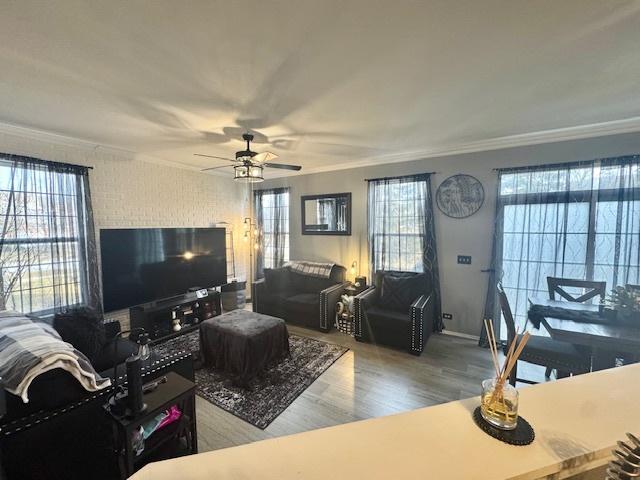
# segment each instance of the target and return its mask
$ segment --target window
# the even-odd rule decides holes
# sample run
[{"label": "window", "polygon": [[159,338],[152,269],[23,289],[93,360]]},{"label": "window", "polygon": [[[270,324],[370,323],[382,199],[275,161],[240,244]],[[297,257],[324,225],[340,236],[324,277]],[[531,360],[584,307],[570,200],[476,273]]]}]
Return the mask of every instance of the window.
[{"label": "window", "polygon": [[73,168],[32,159],[0,155],[0,225],[2,236],[0,244],[1,296],[0,300],[5,308],[26,313],[49,313],[71,305],[94,305],[97,292],[92,281],[98,274],[89,274],[87,236],[87,229],[93,234],[92,222],[85,203],[86,183],[86,167]]},{"label": "window", "polygon": [[387,179],[373,180],[369,182],[369,244],[372,273],[378,270],[392,270],[422,272],[424,267],[423,256],[423,237],[425,233],[425,205],[430,204],[428,177],[420,176],[412,176]]},{"label": "window", "polygon": [[254,192],[255,207],[258,226],[260,232],[259,247],[256,258],[258,277],[261,277],[263,268],[275,268],[280,267],[289,260],[289,188],[267,190],[258,190]]},{"label": "window", "polygon": [[[503,287],[509,298],[516,322],[520,326],[526,321],[529,297],[548,295],[546,280],[548,276],[601,281],[606,281],[608,291],[615,286],[640,282],[640,220],[640,157],[628,157],[621,159],[613,159],[561,166],[544,167],[504,171],[500,173],[498,231],[501,235],[498,244],[500,255]],[[501,336],[506,337],[506,329],[502,325]]]},{"label": "window", "polygon": [[372,280],[377,270],[393,270],[409,272],[422,272],[428,280],[433,293],[434,317],[434,332],[443,330],[437,250],[436,245],[430,174],[421,174],[399,177],[368,180],[368,230],[370,270]]}]

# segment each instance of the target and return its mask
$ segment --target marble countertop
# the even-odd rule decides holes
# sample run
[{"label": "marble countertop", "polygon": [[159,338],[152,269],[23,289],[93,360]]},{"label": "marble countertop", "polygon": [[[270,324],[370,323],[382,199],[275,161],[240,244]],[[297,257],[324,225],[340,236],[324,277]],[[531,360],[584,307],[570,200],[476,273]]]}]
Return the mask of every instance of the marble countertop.
[{"label": "marble countertop", "polygon": [[627,431],[640,433],[640,364],[573,377],[520,389],[520,412],[535,429],[536,439],[532,444],[524,447],[507,445],[484,434],[474,423],[471,416],[480,399],[476,397],[390,416],[351,423],[160,462],[148,465],[133,476],[134,480],[195,479],[238,480],[258,479],[267,480],[335,480],[415,478],[452,479],[518,479],[522,480],[544,478],[553,474],[556,480],[601,466],[611,458],[610,453],[617,440],[623,440]]}]

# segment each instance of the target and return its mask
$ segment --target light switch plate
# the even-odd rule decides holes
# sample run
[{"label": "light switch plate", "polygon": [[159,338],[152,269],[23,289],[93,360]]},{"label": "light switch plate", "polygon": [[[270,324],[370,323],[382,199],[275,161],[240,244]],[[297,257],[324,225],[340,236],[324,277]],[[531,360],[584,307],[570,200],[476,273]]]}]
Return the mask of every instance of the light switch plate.
[{"label": "light switch plate", "polygon": [[452,319],[452,314],[448,313],[442,313],[442,315],[443,319],[450,320]]},{"label": "light switch plate", "polygon": [[472,257],[471,256],[463,255],[458,255],[457,260],[457,264],[471,265],[472,261]]}]

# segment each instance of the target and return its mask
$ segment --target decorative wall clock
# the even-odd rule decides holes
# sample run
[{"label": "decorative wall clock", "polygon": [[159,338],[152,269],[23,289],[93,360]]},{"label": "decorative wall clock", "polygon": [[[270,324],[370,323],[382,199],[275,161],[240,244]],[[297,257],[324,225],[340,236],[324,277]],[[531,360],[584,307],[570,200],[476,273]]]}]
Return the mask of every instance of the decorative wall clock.
[{"label": "decorative wall clock", "polygon": [[477,212],[483,204],[485,195],[483,187],[479,180],[472,176],[463,174],[459,174],[448,177],[440,185],[436,193],[436,203],[441,212],[452,218],[466,218]]}]

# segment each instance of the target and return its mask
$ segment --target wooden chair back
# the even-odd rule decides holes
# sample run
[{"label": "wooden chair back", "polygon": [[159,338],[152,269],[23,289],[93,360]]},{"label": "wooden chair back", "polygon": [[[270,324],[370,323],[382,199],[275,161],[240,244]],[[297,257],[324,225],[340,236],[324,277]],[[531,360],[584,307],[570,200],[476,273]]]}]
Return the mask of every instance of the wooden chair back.
[{"label": "wooden chair back", "polygon": [[507,329],[507,344],[510,344],[516,335],[516,328],[514,319],[508,298],[501,284],[499,284],[497,288],[500,306],[505,322]]},{"label": "wooden chair back", "polygon": [[626,284],[626,287],[627,289],[636,293],[640,293],[640,285],[630,284]]},{"label": "wooden chair back", "polygon": [[[603,303],[606,293],[606,282],[570,279],[557,277],[547,277],[549,297],[552,300],[556,300],[556,293],[564,299],[570,302],[584,303],[599,295],[600,297],[600,302]],[[563,287],[571,287],[584,289],[586,291],[581,295],[574,295],[566,291]]]}]

